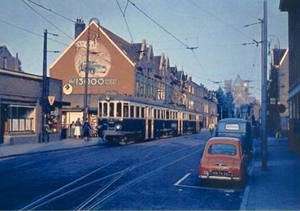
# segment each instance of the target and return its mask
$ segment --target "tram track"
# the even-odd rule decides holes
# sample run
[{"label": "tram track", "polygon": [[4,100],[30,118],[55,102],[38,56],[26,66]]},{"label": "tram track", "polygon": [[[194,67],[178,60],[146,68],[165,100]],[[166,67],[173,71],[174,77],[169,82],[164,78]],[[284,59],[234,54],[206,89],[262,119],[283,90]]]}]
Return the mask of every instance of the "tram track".
[{"label": "tram track", "polygon": [[[88,209],[92,209],[100,205],[120,191],[130,185],[138,182],[150,176],[156,172],[163,169],[192,155],[200,152],[203,148],[198,149],[188,153],[185,150],[190,150],[195,146],[190,146],[174,150],[159,156],[156,154],[157,147],[146,153],[141,151],[141,149],[127,156],[131,158],[138,155],[139,152],[144,155],[138,159],[131,159],[130,163],[125,165],[123,157],[116,159],[104,165],[61,187],[23,207],[21,210],[31,210],[47,208],[59,200],[63,200],[80,191],[88,193],[76,207],[75,210]],[[139,174],[142,170],[138,168],[147,166],[150,170]],[[161,159],[165,159],[162,165],[154,165],[158,161],[162,162]],[[149,147],[145,147],[144,150],[149,150]],[[120,170],[120,164],[122,168]]]}]

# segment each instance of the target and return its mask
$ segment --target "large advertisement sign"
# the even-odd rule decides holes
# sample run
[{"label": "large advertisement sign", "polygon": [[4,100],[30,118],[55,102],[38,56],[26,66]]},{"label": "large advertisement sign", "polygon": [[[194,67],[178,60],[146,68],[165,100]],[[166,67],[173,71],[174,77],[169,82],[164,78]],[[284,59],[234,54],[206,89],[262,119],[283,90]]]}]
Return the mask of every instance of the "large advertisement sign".
[{"label": "large advertisement sign", "polygon": [[[99,36],[96,32],[95,34],[91,34],[89,42],[89,49],[87,53],[87,49],[88,41],[79,41],[75,43],[76,48],[77,52],[74,60],[75,64],[75,69],[79,77],[77,78],[72,78],[68,79],[68,84],[77,86],[81,86],[85,84],[85,72],[88,71],[88,85],[96,86],[99,85],[115,85],[118,79],[110,77],[106,77],[111,69],[111,57],[106,47],[100,43]],[[88,59],[86,58],[88,53]]]}]

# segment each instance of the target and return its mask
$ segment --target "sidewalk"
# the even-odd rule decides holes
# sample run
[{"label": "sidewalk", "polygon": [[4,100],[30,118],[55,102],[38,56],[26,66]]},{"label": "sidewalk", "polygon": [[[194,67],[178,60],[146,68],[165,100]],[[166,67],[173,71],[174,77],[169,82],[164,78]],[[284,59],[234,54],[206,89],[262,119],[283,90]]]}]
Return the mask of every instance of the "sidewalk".
[{"label": "sidewalk", "polygon": [[90,138],[89,141],[85,141],[82,139],[76,140],[78,139],[66,139],[58,141],[55,141],[47,143],[38,143],[26,144],[6,145],[1,145],[0,148],[0,158],[10,157],[18,155],[34,153],[49,151],[59,150],[63,150],[75,148],[85,147],[92,146],[105,143],[98,137],[96,138]]},{"label": "sidewalk", "polygon": [[255,142],[254,159],[250,173],[248,184],[246,188],[240,210],[300,210],[300,159],[298,155],[288,150],[288,139],[282,138],[277,139],[273,137],[268,137],[268,145],[267,149],[268,153],[267,164],[267,170],[262,170],[261,147],[261,142]]}]

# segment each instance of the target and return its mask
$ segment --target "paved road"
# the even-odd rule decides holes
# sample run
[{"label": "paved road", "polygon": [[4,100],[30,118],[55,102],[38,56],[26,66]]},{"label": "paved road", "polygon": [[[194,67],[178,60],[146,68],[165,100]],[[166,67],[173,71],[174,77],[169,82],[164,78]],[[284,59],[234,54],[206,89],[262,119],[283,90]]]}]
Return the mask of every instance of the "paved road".
[{"label": "paved road", "polygon": [[9,157],[0,161],[0,174],[3,175],[0,191],[3,195],[0,199],[1,209],[36,209],[41,210],[50,209],[54,210],[87,209],[154,209],[158,210],[167,209],[171,210],[180,209],[188,210],[195,209],[221,210],[225,209],[234,210],[240,207],[243,194],[243,190],[237,190],[230,184],[226,186],[219,184],[211,186],[200,187],[197,175],[197,167],[208,133],[199,133],[201,134],[169,139],[162,139],[154,141],[119,147],[107,147],[103,145],[97,145],[92,147],[75,149],[64,151],[55,151],[25,155],[18,157]]}]

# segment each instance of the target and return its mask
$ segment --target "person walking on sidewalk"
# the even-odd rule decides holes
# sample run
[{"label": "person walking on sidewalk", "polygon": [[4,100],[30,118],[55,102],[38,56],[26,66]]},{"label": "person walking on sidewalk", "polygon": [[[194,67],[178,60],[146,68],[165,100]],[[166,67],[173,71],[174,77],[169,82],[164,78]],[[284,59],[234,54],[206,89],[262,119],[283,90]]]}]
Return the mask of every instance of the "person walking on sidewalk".
[{"label": "person walking on sidewalk", "polygon": [[79,117],[75,123],[75,127],[74,136],[77,138],[75,139],[79,139],[81,135],[81,125],[82,125],[80,121],[80,119]]},{"label": "person walking on sidewalk", "polygon": [[282,137],[281,136],[281,126],[279,122],[277,125],[275,137],[278,138]]},{"label": "person walking on sidewalk", "polygon": [[91,126],[89,122],[88,123],[88,119],[86,119],[82,127],[83,129],[83,133],[84,141],[88,141],[89,135],[90,137],[90,132]]},{"label": "person walking on sidewalk", "polygon": [[212,123],[209,124],[209,130],[212,137],[214,131],[215,125]]}]

